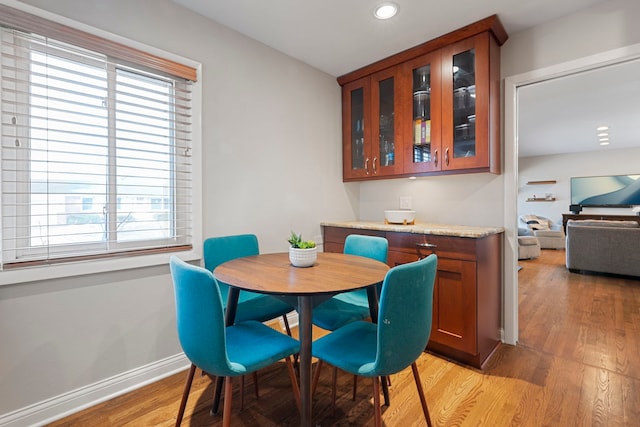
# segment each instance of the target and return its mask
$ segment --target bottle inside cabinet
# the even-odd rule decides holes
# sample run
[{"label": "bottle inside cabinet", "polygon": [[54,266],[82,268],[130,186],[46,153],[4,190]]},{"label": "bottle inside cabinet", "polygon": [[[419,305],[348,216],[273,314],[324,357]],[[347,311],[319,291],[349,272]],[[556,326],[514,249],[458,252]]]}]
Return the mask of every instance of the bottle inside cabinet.
[{"label": "bottle inside cabinet", "polygon": [[413,163],[428,162],[432,161],[431,138],[431,73],[429,64],[413,70]]},{"label": "bottle inside cabinet", "polygon": [[453,157],[472,157],[476,155],[476,97],[475,54],[475,50],[471,49],[460,53],[453,56],[453,124],[454,128],[453,149]]},{"label": "bottle inside cabinet", "polygon": [[351,167],[353,170],[364,169],[365,165],[364,144],[364,88],[359,88],[351,92],[351,149],[352,153],[351,160]]},{"label": "bottle inside cabinet", "polygon": [[394,79],[392,77],[379,81],[379,144],[380,162],[381,166],[391,166],[395,164],[395,146],[394,101],[395,97],[394,88]]}]

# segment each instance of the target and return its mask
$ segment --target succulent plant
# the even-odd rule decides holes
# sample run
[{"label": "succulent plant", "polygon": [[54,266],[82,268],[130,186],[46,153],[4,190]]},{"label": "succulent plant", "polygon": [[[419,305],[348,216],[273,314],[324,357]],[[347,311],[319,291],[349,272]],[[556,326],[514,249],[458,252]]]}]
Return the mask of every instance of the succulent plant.
[{"label": "succulent plant", "polygon": [[290,237],[288,241],[292,248],[307,249],[316,247],[316,243],[312,240],[303,240],[301,234],[297,234],[292,231]]}]

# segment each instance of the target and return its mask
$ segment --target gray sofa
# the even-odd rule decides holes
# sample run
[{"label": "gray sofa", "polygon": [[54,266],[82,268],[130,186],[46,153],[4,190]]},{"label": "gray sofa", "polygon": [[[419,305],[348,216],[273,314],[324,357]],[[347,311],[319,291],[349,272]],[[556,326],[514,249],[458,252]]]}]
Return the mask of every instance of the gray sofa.
[{"label": "gray sofa", "polygon": [[587,271],[640,277],[640,223],[633,221],[585,220],[569,220],[567,224],[566,243],[566,266],[571,272]]}]

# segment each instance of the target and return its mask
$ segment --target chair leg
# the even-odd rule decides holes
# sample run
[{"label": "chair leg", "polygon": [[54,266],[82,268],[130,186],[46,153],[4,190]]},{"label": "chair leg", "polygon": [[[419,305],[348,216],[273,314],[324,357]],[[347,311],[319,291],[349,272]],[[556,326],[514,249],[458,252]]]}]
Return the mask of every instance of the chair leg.
[{"label": "chair leg", "polygon": [[290,327],[286,313],[282,315],[284,325],[287,333],[287,335],[292,336],[291,330]]},{"label": "chair leg", "polygon": [[426,400],[420,378],[416,363],[414,362],[411,366],[421,402],[423,411],[428,427],[432,427],[431,421],[428,409]]},{"label": "chair leg", "polygon": [[332,416],[334,416],[335,417],[336,399],[337,371],[337,367],[333,367],[332,374]]},{"label": "chair leg", "polygon": [[178,427],[180,426],[182,421],[185,409],[189,394],[196,368],[195,364],[191,364],[184,390],[179,410],[177,417],[175,426]]},{"label": "chair leg", "polygon": [[231,425],[232,396],[233,388],[232,381],[232,377],[226,377],[225,380],[224,401],[223,410],[223,427],[230,427]]},{"label": "chair leg", "polygon": [[380,390],[380,377],[374,375],[373,380],[373,389],[375,421],[375,427],[382,427],[381,416]]},{"label": "chair leg", "polygon": [[[354,374],[353,383],[352,400],[355,401],[356,401],[357,390],[358,376]],[[390,386],[391,386],[391,381],[390,377],[383,377],[387,379],[387,385]]]},{"label": "chair leg", "polygon": [[356,401],[357,387],[357,375],[354,375],[353,378],[353,387],[352,400],[355,401]]},{"label": "chair leg", "polygon": [[259,399],[258,379],[258,376],[257,371],[255,372],[253,372],[252,376],[254,383],[256,400]]},{"label": "chair leg", "polygon": [[244,391],[245,381],[245,377],[243,374],[240,379],[240,396],[241,400],[240,407],[240,411],[243,411],[244,409]]},{"label": "chair leg", "polygon": [[214,397],[212,407],[210,411],[210,415],[215,415],[218,413],[220,400],[221,398],[224,381],[224,377],[216,377],[215,382]]},{"label": "chair leg", "polygon": [[294,367],[290,357],[285,358],[288,370],[291,381],[295,400],[300,413],[302,415],[301,399],[300,392],[296,376]]},{"label": "chair leg", "polygon": [[319,381],[320,373],[321,369],[323,365],[323,361],[322,360],[318,360],[317,366],[314,375],[312,383],[312,396],[314,395]]}]

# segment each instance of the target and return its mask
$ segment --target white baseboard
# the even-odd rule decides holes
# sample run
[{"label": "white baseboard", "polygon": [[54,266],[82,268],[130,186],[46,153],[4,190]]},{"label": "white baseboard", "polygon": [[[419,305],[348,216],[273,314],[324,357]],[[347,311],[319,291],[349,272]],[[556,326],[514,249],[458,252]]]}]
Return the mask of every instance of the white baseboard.
[{"label": "white baseboard", "polygon": [[123,373],[107,379],[72,391],[9,413],[0,415],[0,426],[7,427],[41,426],[55,421],[82,410],[159,380],[188,368],[191,362],[181,353]]}]

